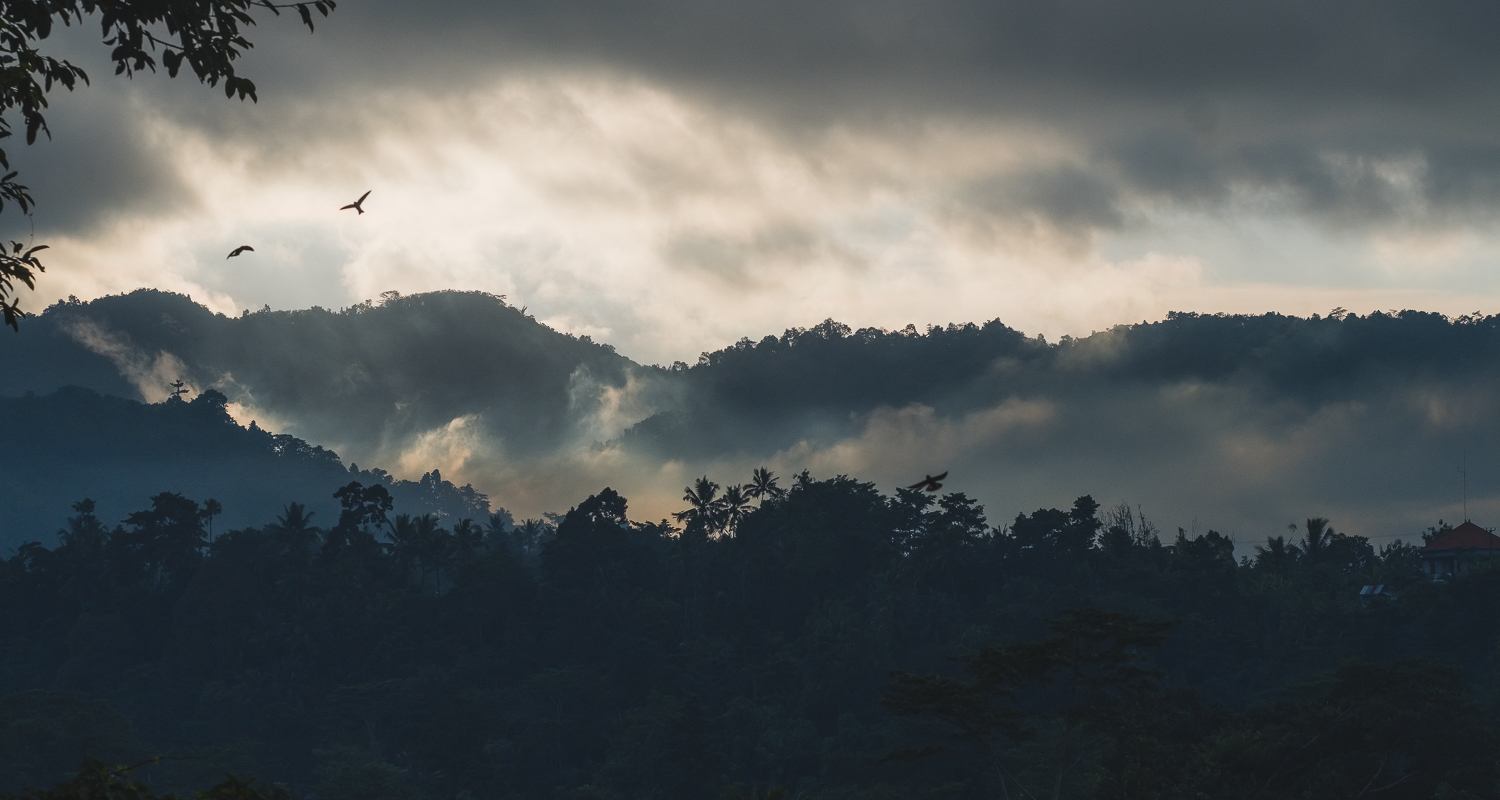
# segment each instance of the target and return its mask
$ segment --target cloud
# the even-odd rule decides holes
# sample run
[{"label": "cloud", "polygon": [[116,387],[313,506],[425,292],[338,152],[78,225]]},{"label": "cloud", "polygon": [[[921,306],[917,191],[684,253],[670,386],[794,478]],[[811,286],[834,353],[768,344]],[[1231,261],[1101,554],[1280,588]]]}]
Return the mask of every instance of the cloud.
[{"label": "cloud", "polygon": [[1019,236],[1048,240],[1073,252],[1086,253],[1095,233],[1120,227],[1126,220],[1121,186],[1099,171],[1073,165],[1056,165],[1045,168],[1029,168],[977,178],[966,182],[950,201],[951,214],[992,243]]},{"label": "cloud", "polygon": [[[1500,302],[1492,261],[1500,150],[1483,132],[1495,129],[1494,50],[1480,35],[1496,14],[1475,4],[1414,8],[1275,2],[1244,9],[1175,2],[1125,9],[1114,3],[861,2],[728,4],[656,0],[624,9],[464,1],[434,9],[377,0],[341,8],[309,37],[291,19],[264,20],[243,69],[260,84],[260,104],[230,102],[187,80],[111,80],[92,31],[71,30],[58,46],[83,56],[98,84],[56,101],[57,142],[13,153],[44,195],[41,229],[54,247],[36,304],[151,285],[187,292],[221,310],[349,305],[391,289],[475,288],[508,295],[540,318],[611,342],[641,361],[667,363],[745,336],[835,316],[860,327],[1003,317],[1032,333],[1080,335],[1180,308],[1310,308],[1407,298],[1485,306]],[[350,219],[332,210],[372,186],[371,216]],[[254,242],[258,257],[221,263],[230,246]],[[1432,254],[1422,243],[1470,241]],[[1190,265],[1174,284],[1163,264]]]},{"label": "cloud", "polygon": [[[1328,515],[1339,528],[1389,541],[1460,513],[1459,466],[1468,454],[1474,513],[1500,506],[1500,468],[1484,454],[1500,451],[1500,432],[1491,413],[1500,390],[1493,368],[1496,320],[1409,313],[1312,319],[1183,315],[1048,344],[997,323],[887,334],[823,326],[732,348],[687,371],[641,368],[596,345],[545,331],[505,302],[475,294],[422,295],[345,313],[308,311],[221,318],[169,294],[145,294],[65,307],[36,320],[37,362],[6,372],[8,393],[78,382],[113,387],[93,356],[103,356],[143,398],[158,400],[175,377],[223,389],[241,414],[411,479],[436,467],[523,516],[563,510],[606,485],[625,493],[639,516],[657,519],[681,508],[682,487],[701,474],[729,486],[764,465],[787,477],[807,467],[820,476],[846,472],[892,490],[930,472],[951,471],[948,488],[975,496],[1001,520],[1018,511],[1066,505],[1078,494],[1141,505],[1165,529],[1215,527],[1250,545],[1296,519]],[[1195,274],[1193,264],[1161,260],[1117,268],[1179,281]]]},{"label": "cloud", "polygon": [[133,385],[139,394],[139,399],[148,402],[158,402],[166,397],[170,389],[169,384],[190,374],[189,369],[177,356],[165,351],[150,353],[137,348],[123,335],[110,332],[100,325],[85,319],[68,321],[63,327],[63,332],[90,352],[104,357]]},{"label": "cloud", "polygon": [[[472,2],[448,4],[442,13],[417,13],[393,1],[340,10],[314,38],[266,36],[266,91],[300,99],[309,94],[367,97],[394,85],[433,94],[468,91],[505,75],[615,75],[637,80],[714,114],[754,120],[793,150],[815,145],[825,131],[854,128],[869,135],[906,140],[924,127],[974,120],[1020,120],[1075,142],[1092,165],[1117,168],[1120,194],[1156,193],[1187,203],[1226,195],[1230,183],[1287,190],[1316,212],[1381,219],[1410,209],[1381,199],[1390,188],[1353,162],[1419,159],[1428,169],[1416,198],[1437,208],[1483,210],[1500,173],[1493,147],[1471,136],[1495,121],[1493,85],[1479,77],[1495,67],[1496,55],[1476,32],[1497,21],[1495,11],[1471,3],[1412,8],[1331,3],[1312,9],[1284,0],[1247,9],[1172,2],[1127,8],[1099,0],[1038,7],[1021,2],[829,2],[815,10],[776,1],[748,7],[664,0],[617,11],[563,3],[540,7]],[[353,71],[331,66],[373,48],[388,54]],[[1039,209],[1058,204],[1043,192]]]},{"label": "cloud", "polygon": [[29,186],[38,206],[34,219],[38,236],[45,240],[58,235],[91,234],[118,220],[184,212],[196,207],[198,186],[179,171],[170,140],[159,126],[151,124],[149,109],[132,93],[106,94],[86,89],[54,98],[50,115],[54,135],[40,138],[34,146],[9,146],[6,151],[21,175],[20,180]]},{"label": "cloud", "polygon": [[671,407],[681,400],[682,389],[658,374],[636,370],[627,371],[623,383],[612,380],[600,380],[587,365],[579,365],[569,376],[567,387],[568,410],[575,419],[571,426],[578,432],[572,446],[597,452],[602,444],[616,439],[629,428],[664,407]]},{"label": "cloud", "polygon": [[393,462],[395,475],[406,477],[419,475],[435,468],[447,475],[448,480],[463,483],[469,480],[466,468],[477,452],[486,446],[479,431],[480,416],[475,414],[453,418],[446,425],[416,434]]},{"label": "cloud", "polygon": [[866,415],[859,434],[826,446],[804,440],[770,458],[777,464],[798,464],[823,474],[850,474],[897,484],[906,478],[914,455],[930,465],[929,473],[937,473],[954,460],[969,457],[974,452],[1006,447],[1011,436],[1020,435],[1038,437],[1056,416],[1056,410],[1047,400],[1010,398],[993,407],[953,417],[938,414],[932,407],[920,404],[897,408],[882,407]]},{"label": "cloud", "polygon": [[761,226],[745,234],[687,231],[671,234],[661,249],[662,257],[667,264],[686,270],[702,271],[736,287],[749,288],[781,285],[789,276],[789,271],[835,268],[858,270],[865,264],[864,257],[845,246],[804,225],[789,221],[778,221]]}]

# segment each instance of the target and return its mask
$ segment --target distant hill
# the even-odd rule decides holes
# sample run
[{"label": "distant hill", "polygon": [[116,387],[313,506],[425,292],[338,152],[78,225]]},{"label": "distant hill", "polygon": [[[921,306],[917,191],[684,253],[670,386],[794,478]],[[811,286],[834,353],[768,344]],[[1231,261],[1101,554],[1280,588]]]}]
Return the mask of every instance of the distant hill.
[{"label": "distant hill", "polygon": [[398,442],[422,432],[437,430],[466,415],[479,415],[486,432],[504,442],[508,451],[524,454],[553,449],[558,441],[588,435],[589,415],[602,392],[623,387],[637,366],[607,346],[553,331],[494,296],[475,292],[442,292],[361,304],[341,310],[260,311],[233,318],[211,312],[183,295],[142,289],[126,295],[54,305],[28,323],[23,334],[0,343],[0,395],[81,386],[103,393],[152,401],[165,398],[169,381],[180,378],[195,388],[217,387],[235,403],[285,422],[290,431],[326,444]]},{"label": "distant hill", "polygon": [[150,405],[78,388],[66,388],[47,395],[0,398],[0,421],[5,431],[5,468],[0,471],[0,553],[28,540],[50,543],[73,502],[86,497],[96,500],[100,518],[112,524],[129,513],[149,507],[149,497],[163,491],[178,492],[194,500],[217,499],[224,508],[214,527],[221,532],[240,526],[265,524],[265,512],[298,501],[315,511],[319,524],[331,524],[338,519],[334,490],[351,481],[385,484],[393,495],[396,512],[482,520],[490,512],[487,497],[468,486],[456,487],[434,470],[417,481],[397,481],[383,471],[346,466],[335,453],[293,437],[238,425],[226,412],[223,396],[210,390],[189,401],[172,400]]},{"label": "distant hill", "polygon": [[1470,513],[1500,521],[1500,386],[1500,318],[1411,312],[1319,316],[1179,314],[1050,343],[995,321],[897,329],[853,328],[831,320],[702,354],[695,364],[638,365],[604,344],[552,330],[494,295],[449,291],[383,299],[340,310],[263,311],[227,318],[176,294],[142,290],[127,295],[53,305],[16,335],[0,337],[0,397],[80,385],[103,394],[158,402],[174,378],[225,393],[230,414],[414,478],[433,467],[480,487],[505,506],[528,515],[561,510],[607,485],[626,493],[645,516],[656,518],[681,508],[682,486],[705,473],[725,485],[746,480],[751,468],[858,474],[892,486],[949,468],[949,487],[1011,512],[1064,502],[1080,491],[1144,506],[1168,527],[1210,525],[1252,542],[1314,514],[1374,536],[1407,536],[1463,512],[1459,467],[1468,456]]}]

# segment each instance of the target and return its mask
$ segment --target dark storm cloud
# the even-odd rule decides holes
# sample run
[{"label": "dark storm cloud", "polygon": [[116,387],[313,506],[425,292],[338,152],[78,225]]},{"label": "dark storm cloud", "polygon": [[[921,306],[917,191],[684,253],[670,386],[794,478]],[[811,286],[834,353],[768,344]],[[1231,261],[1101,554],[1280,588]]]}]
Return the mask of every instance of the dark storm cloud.
[{"label": "dark storm cloud", "polygon": [[[257,127],[265,147],[292,149],[295,141],[339,134],[338,117],[306,114],[309,101],[348,110],[372,92],[404,87],[434,97],[501,78],[559,69],[639,77],[790,137],[839,126],[898,135],[919,119],[1020,122],[1065,131],[1094,170],[1082,195],[1079,180],[1007,193],[1001,212],[1021,201],[1056,223],[1119,224],[1114,196],[1140,195],[1186,204],[1223,201],[1238,186],[1289,191],[1297,210],[1343,223],[1383,220],[1423,205],[1433,214],[1486,212],[1500,185],[1500,157],[1492,131],[1500,120],[1499,51],[1491,45],[1500,9],[1488,3],[1308,3],[1208,4],[1183,0],[1135,4],[1089,0],[1044,4],[1013,2],[692,2],[672,0],[615,5],[464,0],[436,5],[381,0],[343,6],[311,36],[274,21],[257,28],[259,45],[244,67],[269,99],[262,110],[296,125]],[[177,113],[222,136],[236,136],[237,113],[176,89],[162,94]],[[1417,183],[1402,195],[1386,176],[1390,160],[1412,166]]]},{"label": "dark storm cloud", "polygon": [[127,214],[151,213],[191,205],[196,201],[190,187],[176,171],[170,146],[152,140],[149,128],[141,123],[139,112],[123,93],[108,94],[83,89],[78,94],[56,98],[48,118],[54,133],[50,139],[43,136],[29,148],[15,140],[6,150],[23,183],[28,185],[38,205],[35,220],[39,236],[83,232]]},{"label": "dark storm cloud", "polygon": [[[1131,199],[1211,210],[1243,190],[1280,192],[1288,210],[1339,225],[1384,224],[1397,217],[1439,223],[1486,220],[1500,195],[1500,99],[1500,50],[1491,46],[1500,8],[1485,2],[1408,3],[1370,2],[1219,4],[1166,0],[1146,4],[1083,0],[1056,3],[952,1],[712,2],[657,0],[628,4],[373,0],[343,5],[310,36],[289,18],[264,18],[243,69],[262,89],[259,107],[229,102],[190,82],[143,75],[132,89],[148,100],[143,112],[110,100],[97,109],[57,108],[58,143],[28,151],[21,163],[46,197],[77,195],[77,203],[51,202],[57,226],[87,225],[109,210],[134,202],[169,203],[181,200],[168,166],[141,141],[141,117],[155,114],[251,149],[265,167],[294,167],[323,143],[354,153],[406,114],[442,113],[418,105],[516,76],[572,74],[641,80],[690,99],[717,114],[758,124],[812,164],[822,163],[819,135],[833,129],[902,141],[930,124],[1015,125],[1052,132],[1075,152],[1066,160],[980,186],[958,187],[947,200],[1007,216],[1021,209],[1057,225],[1120,226]],[[90,96],[120,91],[95,44],[83,60],[97,79]],[[92,26],[61,37],[64,54],[81,53],[94,34]],[[377,100],[403,92],[413,98],[383,108]]]},{"label": "dark storm cloud", "polygon": [[951,213],[960,219],[983,227],[1013,228],[1016,224],[1031,227],[1044,222],[1058,232],[1077,237],[1098,229],[1115,229],[1126,223],[1126,212],[1119,207],[1123,199],[1119,183],[1109,177],[1107,171],[1066,165],[1046,168],[1028,168],[969,181],[958,190],[950,203]]}]

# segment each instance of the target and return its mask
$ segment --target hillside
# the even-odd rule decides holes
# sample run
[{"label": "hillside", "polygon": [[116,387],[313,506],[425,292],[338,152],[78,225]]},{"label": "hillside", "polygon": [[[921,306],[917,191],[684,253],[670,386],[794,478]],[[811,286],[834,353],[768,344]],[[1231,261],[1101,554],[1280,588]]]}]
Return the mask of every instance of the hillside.
[{"label": "hillside", "polygon": [[1216,527],[1255,542],[1307,513],[1321,513],[1385,542],[1463,513],[1459,468],[1468,457],[1470,510],[1481,519],[1500,518],[1500,427],[1489,412],[1500,399],[1500,318],[1407,312],[1311,317],[1182,314],[1050,343],[995,321],[900,329],[852,328],[831,320],[705,353],[692,365],[642,366],[600,343],[554,331],[494,296],[453,291],[387,299],[340,310],[265,311],[226,318],[177,295],[145,291],[49,308],[19,335],[0,341],[0,396],[78,385],[106,394],[156,401],[175,377],[225,393],[231,414],[413,478],[435,467],[527,516],[564,509],[579,496],[608,485],[631,493],[643,513],[659,518],[680,508],[681,486],[706,473],[727,485],[744,479],[753,467],[867,475],[884,485],[902,485],[929,471],[951,470],[957,486],[997,508],[1057,503],[1081,485],[1110,501],[1143,505],[1170,527]]},{"label": "hillside", "polygon": [[75,500],[95,499],[100,518],[111,524],[148,505],[149,498],[161,492],[177,492],[195,500],[218,499],[224,511],[214,524],[221,531],[261,522],[266,509],[301,501],[323,522],[338,518],[333,492],[351,481],[386,484],[400,513],[433,514],[452,520],[468,517],[483,520],[489,512],[488,499],[468,486],[456,487],[435,470],[416,481],[395,480],[382,470],[345,465],[335,453],[292,436],[239,425],[227,414],[224,396],[210,390],[187,402],[174,400],[148,405],[73,387],[49,394],[0,399],[0,417],[7,431],[7,462],[0,500],[0,552],[28,541],[52,542],[60,519]]},{"label": "hillside", "polygon": [[600,392],[623,385],[636,366],[608,347],[553,331],[493,296],[477,293],[443,292],[362,304],[341,310],[264,311],[231,318],[214,313],[184,296],[149,289],[88,302],[55,304],[28,325],[25,334],[1,345],[5,374],[0,379],[0,394],[46,392],[72,384],[104,393],[154,401],[165,397],[168,382],[179,377],[195,388],[217,387],[236,403],[288,422],[293,431],[327,445],[392,441],[443,426],[467,414],[483,413],[486,430],[504,440],[508,449],[529,453],[579,432],[578,427]]}]

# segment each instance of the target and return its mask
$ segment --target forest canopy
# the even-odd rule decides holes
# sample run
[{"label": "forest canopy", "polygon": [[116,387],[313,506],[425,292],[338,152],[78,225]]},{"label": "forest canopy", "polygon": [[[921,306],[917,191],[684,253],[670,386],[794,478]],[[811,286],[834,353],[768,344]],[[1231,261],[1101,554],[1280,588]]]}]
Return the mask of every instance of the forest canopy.
[{"label": "forest canopy", "polygon": [[[705,476],[687,487],[676,520],[632,520],[627,499],[606,487],[554,519],[443,519],[406,513],[381,486],[351,481],[337,491],[338,514],[323,518],[294,503],[262,509],[267,521],[209,535],[207,505],[175,493],[158,494],[116,525],[79,500],[54,546],[28,545],[0,565],[0,604],[28,610],[0,621],[0,772],[9,790],[91,780],[147,780],[155,792],[210,787],[228,771],[301,796],[354,797],[1007,797],[1350,797],[1373,785],[1392,797],[1486,797],[1500,781],[1491,671],[1497,623],[1466,611],[1500,602],[1500,573],[1484,570],[1443,585],[1425,579],[1413,544],[1373,545],[1318,518],[1236,560],[1231,540],[1218,533],[1162,535],[1137,509],[1103,508],[1089,496],[994,523],[970,496],[901,490],[889,495],[858,479],[759,471],[732,485]],[[124,765],[170,754],[139,773],[75,772],[85,757]]]}]

